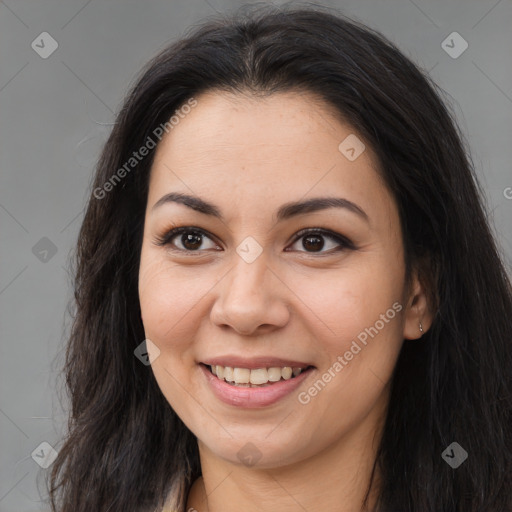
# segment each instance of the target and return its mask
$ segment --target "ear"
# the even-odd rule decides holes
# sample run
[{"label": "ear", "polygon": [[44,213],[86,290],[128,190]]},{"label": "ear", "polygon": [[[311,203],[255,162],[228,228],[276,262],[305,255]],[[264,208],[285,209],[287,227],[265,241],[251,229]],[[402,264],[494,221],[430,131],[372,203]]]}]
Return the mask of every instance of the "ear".
[{"label": "ear", "polygon": [[[408,340],[419,339],[430,329],[433,321],[433,314],[428,299],[427,293],[425,288],[418,277],[417,271],[415,272],[412,281],[409,295],[406,302],[406,306],[404,314],[404,326],[403,337]],[[421,333],[420,322],[423,331]]]}]

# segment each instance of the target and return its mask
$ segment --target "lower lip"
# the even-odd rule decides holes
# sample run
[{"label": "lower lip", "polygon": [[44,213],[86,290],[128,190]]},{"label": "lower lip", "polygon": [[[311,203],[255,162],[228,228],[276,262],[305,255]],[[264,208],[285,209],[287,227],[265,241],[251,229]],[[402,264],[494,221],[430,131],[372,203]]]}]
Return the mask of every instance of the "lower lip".
[{"label": "lower lip", "polygon": [[314,368],[311,367],[296,377],[286,380],[282,380],[268,386],[260,387],[240,387],[229,384],[216,376],[203,364],[199,364],[200,368],[204,375],[213,392],[218,399],[227,404],[247,408],[259,408],[271,405],[293,392],[309,375]]}]

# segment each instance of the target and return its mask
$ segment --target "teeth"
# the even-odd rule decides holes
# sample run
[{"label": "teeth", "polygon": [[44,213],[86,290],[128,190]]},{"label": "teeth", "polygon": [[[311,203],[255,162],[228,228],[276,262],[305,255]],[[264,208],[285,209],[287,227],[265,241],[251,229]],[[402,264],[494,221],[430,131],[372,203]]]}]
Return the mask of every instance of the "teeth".
[{"label": "teeth", "polygon": [[282,368],[282,377],[286,380],[290,379],[292,376],[292,368],[290,367],[286,367]]},{"label": "teeth", "polygon": [[223,377],[226,382],[234,382],[234,378],[233,373],[234,375],[233,368],[231,367],[224,367],[224,375]]},{"label": "teeth", "polygon": [[252,384],[259,385],[267,383],[269,379],[268,378],[268,373],[267,369],[263,368],[261,369],[252,369],[250,372],[250,383]]},{"label": "teeth", "polygon": [[213,374],[220,379],[233,384],[245,387],[262,386],[268,385],[271,383],[280,381],[281,379],[288,380],[293,377],[299,376],[303,369],[296,367],[278,367],[251,369],[241,368],[225,367],[213,364],[210,368]]},{"label": "teeth", "polygon": [[235,383],[240,384],[249,384],[251,372],[251,370],[243,368],[234,368],[233,373]]},{"label": "teeth", "polygon": [[276,382],[280,380],[281,380],[281,368],[277,367],[272,367],[268,369],[268,380],[271,382]]}]

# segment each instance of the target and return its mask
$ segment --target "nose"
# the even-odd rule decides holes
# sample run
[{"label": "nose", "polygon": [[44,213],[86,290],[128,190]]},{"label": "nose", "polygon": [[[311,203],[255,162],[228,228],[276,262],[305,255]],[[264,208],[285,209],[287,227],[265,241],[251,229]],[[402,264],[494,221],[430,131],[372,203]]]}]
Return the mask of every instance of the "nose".
[{"label": "nose", "polygon": [[256,333],[270,332],[287,324],[290,314],[287,298],[290,292],[280,276],[268,266],[263,253],[253,263],[248,263],[236,255],[233,267],[219,284],[218,296],[211,309],[211,320],[217,325],[223,328],[229,327],[242,335],[252,335]]}]

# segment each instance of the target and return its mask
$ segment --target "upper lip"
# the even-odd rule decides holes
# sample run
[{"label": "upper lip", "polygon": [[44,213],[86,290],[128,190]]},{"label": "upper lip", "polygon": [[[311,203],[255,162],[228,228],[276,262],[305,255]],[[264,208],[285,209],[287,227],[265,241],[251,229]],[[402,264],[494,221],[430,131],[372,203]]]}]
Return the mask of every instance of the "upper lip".
[{"label": "upper lip", "polygon": [[217,366],[252,369],[276,367],[285,367],[300,368],[304,369],[312,365],[304,362],[267,356],[261,356],[248,358],[232,355],[228,355],[224,356],[219,356],[202,361],[204,365]]}]

